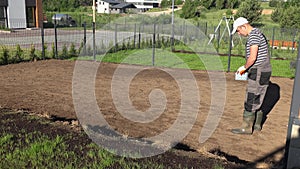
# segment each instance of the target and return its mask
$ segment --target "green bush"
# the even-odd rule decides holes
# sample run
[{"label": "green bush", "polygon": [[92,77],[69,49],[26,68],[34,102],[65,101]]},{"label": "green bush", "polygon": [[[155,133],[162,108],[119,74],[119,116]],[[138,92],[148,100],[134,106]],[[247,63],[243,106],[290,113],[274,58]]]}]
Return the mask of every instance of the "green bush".
[{"label": "green bush", "polygon": [[24,52],[21,48],[19,44],[17,46],[16,44],[16,49],[14,53],[14,54],[11,59],[11,63],[18,63],[23,61],[23,54]]},{"label": "green bush", "polygon": [[9,52],[9,50],[4,46],[2,46],[2,51],[0,57],[0,61],[1,65],[4,65],[8,64]]}]

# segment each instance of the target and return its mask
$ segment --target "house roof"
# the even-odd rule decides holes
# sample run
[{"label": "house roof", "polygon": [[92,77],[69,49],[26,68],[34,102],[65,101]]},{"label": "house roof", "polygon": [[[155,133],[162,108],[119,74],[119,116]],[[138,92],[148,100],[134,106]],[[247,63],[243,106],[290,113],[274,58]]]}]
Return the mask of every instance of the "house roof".
[{"label": "house roof", "polygon": [[118,4],[122,3],[122,2],[114,0],[101,0],[110,4]]},{"label": "house roof", "polygon": [[111,8],[119,9],[130,8],[136,8],[136,6],[131,3],[126,3],[122,2],[122,3],[112,6]]}]

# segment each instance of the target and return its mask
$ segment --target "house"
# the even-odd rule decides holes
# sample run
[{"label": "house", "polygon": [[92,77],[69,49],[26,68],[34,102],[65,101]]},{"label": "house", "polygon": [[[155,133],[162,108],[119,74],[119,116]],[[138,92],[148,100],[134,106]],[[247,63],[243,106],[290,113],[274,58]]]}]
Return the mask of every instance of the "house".
[{"label": "house", "polygon": [[42,4],[42,0],[0,0],[0,27],[5,28],[15,29],[24,28],[39,28],[43,26],[43,17]]},{"label": "house", "polygon": [[155,8],[160,6],[161,0],[124,0],[125,2],[134,4],[137,8],[138,9],[141,11],[146,11],[152,8]]},{"label": "house", "polygon": [[96,6],[97,4],[97,12],[100,13],[108,13],[106,14],[115,13],[126,13],[126,9],[131,8],[136,8],[135,5],[131,4],[132,3],[128,3],[112,0],[99,0],[101,1],[97,1]]},{"label": "house", "polygon": [[135,8],[136,8],[136,6],[130,3],[126,3],[122,2],[122,3],[115,5],[111,7],[112,11],[112,13],[126,13],[127,11],[127,9],[132,8],[130,9]]},{"label": "house", "polygon": [[120,3],[121,2],[119,2],[112,0],[97,0],[96,4],[97,8],[97,12],[100,13],[105,13],[110,14],[111,12],[111,11],[110,7],[116,5]]},{"label": "house", "polygon": [[127,8],[135,8],[139,11],[147,11],[147,10],[152,8],[159,7],[161,2],[161,0],[123,0],[123,2],[115,0],[97,0],[96,4],[97,6],[97,12],[100,13],[108,13],[106,14],[113,13],[125,13]]}]

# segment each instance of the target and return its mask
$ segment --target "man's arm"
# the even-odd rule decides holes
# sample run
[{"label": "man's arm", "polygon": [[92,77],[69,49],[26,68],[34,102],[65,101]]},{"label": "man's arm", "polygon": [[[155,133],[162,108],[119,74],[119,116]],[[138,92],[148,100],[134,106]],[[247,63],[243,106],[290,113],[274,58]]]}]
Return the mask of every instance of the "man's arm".
[{"label": "man's arm", "polygon": [[247,60],[245,66],[246,69],[250,68],[255,62],[257,58],[258,50],[258,45],[253,45],[251,46],[250,47],[250,55]]}]

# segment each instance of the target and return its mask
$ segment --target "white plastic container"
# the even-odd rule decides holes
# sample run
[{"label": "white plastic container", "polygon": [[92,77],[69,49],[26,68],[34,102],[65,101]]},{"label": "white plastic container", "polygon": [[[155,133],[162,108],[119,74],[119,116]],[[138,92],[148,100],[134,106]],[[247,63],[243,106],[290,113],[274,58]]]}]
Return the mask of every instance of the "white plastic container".
[{"label": "white plastic container", "polygon": [[235,73],[235,80],[241,80],[246,81],[248,78],[248,73],[247,72],[242,75],[238,74],[240,73]]}]

